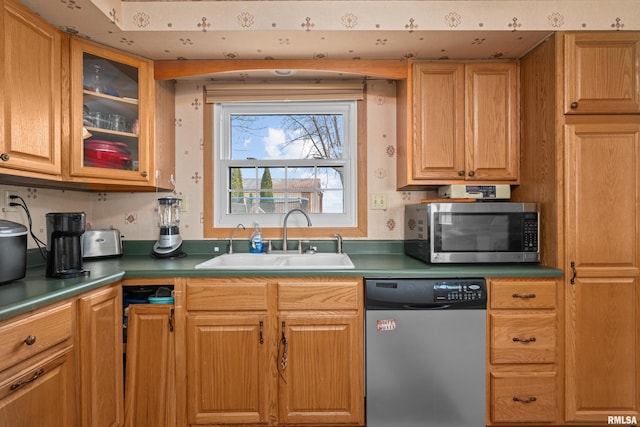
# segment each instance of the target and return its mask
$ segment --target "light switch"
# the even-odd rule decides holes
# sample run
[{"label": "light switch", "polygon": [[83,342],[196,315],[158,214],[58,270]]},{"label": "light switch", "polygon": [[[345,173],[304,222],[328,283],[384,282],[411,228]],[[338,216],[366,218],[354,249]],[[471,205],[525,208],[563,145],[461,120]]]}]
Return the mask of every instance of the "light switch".
[{"label": "light switch", "polygon": [[387,208],[387,197],[386,193],[379,193],[375,194],[370,194],[370,209],[373,210],[386,210]]}]

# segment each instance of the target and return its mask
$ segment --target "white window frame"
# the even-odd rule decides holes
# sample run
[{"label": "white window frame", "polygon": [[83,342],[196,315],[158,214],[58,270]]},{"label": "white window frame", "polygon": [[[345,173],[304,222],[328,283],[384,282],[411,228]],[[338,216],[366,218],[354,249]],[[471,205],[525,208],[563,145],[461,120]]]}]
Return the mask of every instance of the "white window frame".
[{"label": "white window frame", "polygon": [[[214,228],[234,228],[239,222],[249,226],[257,221],[262,227],[281,227],[284,214],[230,214],[228,193],[231,167],[280,167],[284,166],[313,167],[342,166],[344,170],[343,193],[345,213],[309,213],[313,226],[322,228],[351,227],[358,227],[358,191],[357,150],[358,146],[357,135],[357,101],[310,101],[282,102],[245,102],[213,103],[214,142],[213,159],[214,170],[218,171],[214,180],[213,198]],[[325,159],[231,160],[230,117],[235,114],[341,114],[343,118],[343,159]],[[290,220],[291,226],[307,226],[303,215],[293,215]]]}]

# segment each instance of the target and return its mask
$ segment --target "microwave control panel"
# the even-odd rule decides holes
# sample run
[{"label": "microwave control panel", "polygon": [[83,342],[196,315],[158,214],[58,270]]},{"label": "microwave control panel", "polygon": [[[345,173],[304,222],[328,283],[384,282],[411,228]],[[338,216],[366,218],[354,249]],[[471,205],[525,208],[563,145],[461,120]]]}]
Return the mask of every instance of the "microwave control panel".
[{"label": "microwave control panel", "polygon": [[524,217],[523,226],[523,250],[527,252],[538,252],[538,213],[526,213]]}]

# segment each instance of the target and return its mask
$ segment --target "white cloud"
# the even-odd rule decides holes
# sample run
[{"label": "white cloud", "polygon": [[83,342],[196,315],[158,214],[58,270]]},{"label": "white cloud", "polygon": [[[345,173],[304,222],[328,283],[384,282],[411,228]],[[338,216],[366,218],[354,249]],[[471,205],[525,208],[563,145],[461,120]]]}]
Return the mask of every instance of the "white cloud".
[{"label": "white cloud", "polygon": [[294,135],[290,133],[288,134],[282,129],[269,127],[267,136],[263,137],[264,146],[268,159],[286,159],[305,158],[308,151],[309,140],[298,140],[294,142],[286,144],[284,143],[293,139]]}]

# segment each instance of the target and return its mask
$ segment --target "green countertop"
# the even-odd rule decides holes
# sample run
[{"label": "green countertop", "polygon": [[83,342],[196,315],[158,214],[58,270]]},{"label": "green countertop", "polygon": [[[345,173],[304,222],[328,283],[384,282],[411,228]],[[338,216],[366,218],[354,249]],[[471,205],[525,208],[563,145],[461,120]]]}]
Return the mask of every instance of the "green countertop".
[{"label": "green countertop", "polygon": [[0,321],[88,291],[125,278],[207,277],[252,276],[270,277],[299,276],[352,276],[372,278],[421,278],[489,277],[562,277],[563,271],[535,264],[457,264],[430,265],[396,252],[392,253],[352,253],[345,247],[356,268],[345,270],[197,270],[193,266],[211,258],[213,254],[191,254],[185,257],[176,259],[155,259],[147,254],[139,253],[128,254],[125,246],[126,255],[122,257],[83,262],[83,268],[90,271],[89,277],[62,280],[46,278],[43,265],[28,268],[24,279],[0,286]]}]

